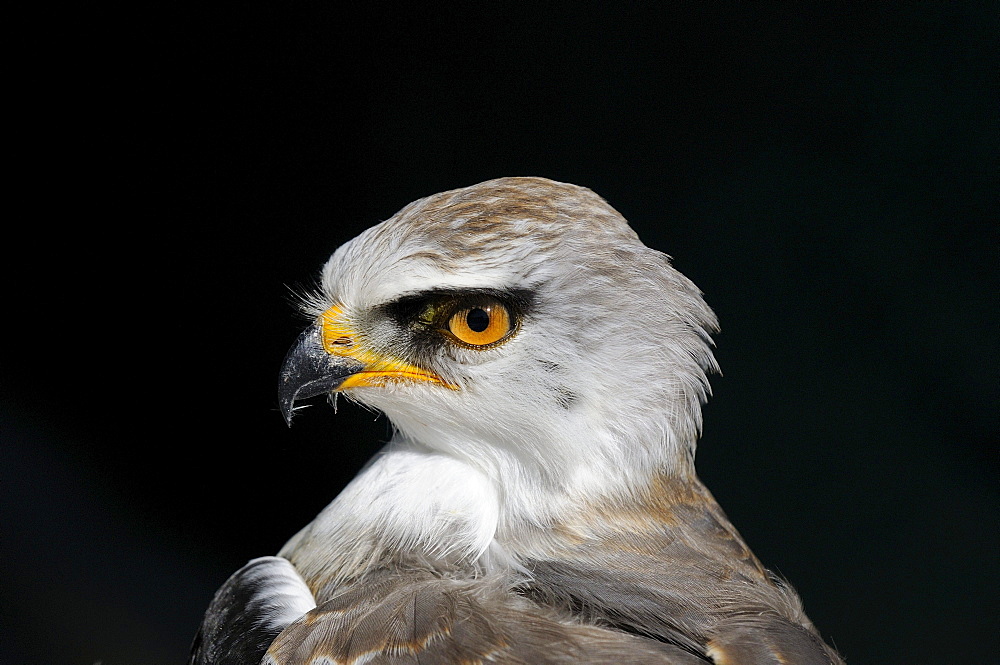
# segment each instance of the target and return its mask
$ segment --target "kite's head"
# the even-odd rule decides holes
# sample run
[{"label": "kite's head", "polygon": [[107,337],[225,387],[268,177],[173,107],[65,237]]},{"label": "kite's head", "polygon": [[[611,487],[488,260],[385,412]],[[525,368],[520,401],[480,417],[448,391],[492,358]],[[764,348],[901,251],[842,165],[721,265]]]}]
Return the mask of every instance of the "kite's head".
[{"label": "kite's head", "polygon": [[466,459],[486,471],[513,463],[547,477],[567,478],[581,469],[686,469],[701,422],[700,407],[708,391],[706,373],[716,368],[709,337],[717,322],[694,285],[669,265],[668,257],[643,245],[619,213],[588,189],[537,178],[504,178],[418,200],[337,250],[323,269],[321,291],[307,298],[306,309],[315,322],[290,350],[281,373],[281,409],[290,423],[296,399],[334,392],[385,412],[404,437],[427,448]]}]

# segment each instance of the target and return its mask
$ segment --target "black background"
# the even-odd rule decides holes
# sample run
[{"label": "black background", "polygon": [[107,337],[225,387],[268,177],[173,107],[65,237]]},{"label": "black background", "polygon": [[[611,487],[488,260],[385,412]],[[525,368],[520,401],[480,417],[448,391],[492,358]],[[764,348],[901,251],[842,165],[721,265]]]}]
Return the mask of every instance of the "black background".
[{"label": "black background", "polygon": [[625,215],[648,244],[666,252],[702,289],[723,323],[717,351],[725,376],[716,378],[698,458],[700,473],[760,558],[794,582],[821,632],[854,663],[981,663],[997,652],[998,238],[997,10],[995,3],[868,3],[626,4],[581,2],[533,7],[497,2],[484,7],[331,9],[310,5],[83,9],[14,19],[8,91],[8,221],[4,247],[7,301],[0,404],[3,582],[0,586],[0,659],[7,663],[182,663],[205,606],[226,576],[249,558],[274,552],[328,502],[388,434],[386,421],[360,409],[315,407],[287,430],[276,410],[276,369],[303,322],[289,303],[289,286],[309,285],[332,249],[417,197],[505,175],[541,175],[590,187]]}]

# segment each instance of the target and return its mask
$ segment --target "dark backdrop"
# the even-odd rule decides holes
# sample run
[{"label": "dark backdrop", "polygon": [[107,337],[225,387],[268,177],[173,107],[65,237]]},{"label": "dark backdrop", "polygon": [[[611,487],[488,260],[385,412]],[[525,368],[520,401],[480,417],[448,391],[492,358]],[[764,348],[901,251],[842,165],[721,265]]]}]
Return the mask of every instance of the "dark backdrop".
[{"label": "dark backdrop", "polygon": [[415,198],[503,175],[540,175],[591,187],[625,215],[648,244],[664,251],[701,287],[723,323],[717,353],[725,375],[716,378],[698,458],[700,473],[759,556],[798,586],[812,620],[852,663],[977,663],[997,652],[998,237],[997,8],[994,2],[959,3],[754,3],[538,4],[489,3],[489,10],[401,8],[375,3],[364,12],[305,5],[83,9],[15,19],[7,98],[9,159],[0,463],[3,582],[0,586],[1,660],[11,663],[182,663],[203,610],[225,577],[249,558],[274,552],[328,502],[388,435],[387,422],[359,409],[315,407],[289,431],[276,411],[276,372],[300,326],[286,287],[310,284],[332,249]]}]

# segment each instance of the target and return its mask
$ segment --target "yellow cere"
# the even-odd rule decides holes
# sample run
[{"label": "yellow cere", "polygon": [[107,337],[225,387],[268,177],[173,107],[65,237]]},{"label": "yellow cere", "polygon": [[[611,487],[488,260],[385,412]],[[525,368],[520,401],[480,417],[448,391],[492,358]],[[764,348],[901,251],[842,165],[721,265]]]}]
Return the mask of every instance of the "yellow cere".
[{"label": "yellow cere", "polygon": [[442,385],[454,389],[458,387],[446,382],[436,374],[415,366],[397,358],[376,353],[365,346],[363,338],[352,327],[341,307],[334,306],[324,312],[320,317],[319,323],[322,329],[322,340],[324,349],[332,355],[347,357],[360,361],[364,366],[363,370],[346,378],[336,390],[344,390],[360,387],[380,386],[392,381],[425,381]]}]

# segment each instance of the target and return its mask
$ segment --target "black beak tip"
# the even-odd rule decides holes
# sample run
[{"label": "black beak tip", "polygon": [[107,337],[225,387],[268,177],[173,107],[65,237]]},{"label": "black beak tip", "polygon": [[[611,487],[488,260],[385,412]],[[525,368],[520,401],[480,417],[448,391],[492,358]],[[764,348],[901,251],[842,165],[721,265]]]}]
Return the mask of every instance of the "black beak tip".
[{"label": "black beak tip", "polygon": [[294,401],[294,395],[289,399],[282,397],[280,400],[279,408],[286,425],[290,428],[292,424]]},{"label": "black beak tip", "polygon": [[279,408],[282,416],[287,426],[291,427],[292,421],[294,414],[294,403],[300,392],[299,387],[293,379],[287,372],[282,371],[278,389],[279,403]]}]

